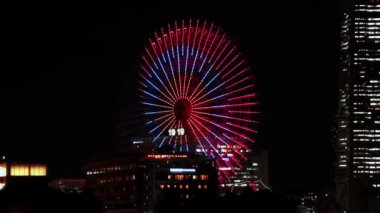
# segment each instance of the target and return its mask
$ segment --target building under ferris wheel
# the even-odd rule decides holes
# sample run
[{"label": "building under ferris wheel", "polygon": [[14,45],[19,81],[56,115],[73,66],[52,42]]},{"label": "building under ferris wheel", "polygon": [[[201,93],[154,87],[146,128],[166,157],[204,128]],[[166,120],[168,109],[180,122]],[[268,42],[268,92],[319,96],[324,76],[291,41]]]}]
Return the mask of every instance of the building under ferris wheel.
[{"label": "building under ferris wheel", "polygon": [[[221,28],[205,21],[182,20],[161,28],[159,32],[154,33],[154,38],[150,39],[142,57],[139,86],[141,104],[145,120],[145,124],[151,137],[148,141],[152,147],[157,148],[169,144],[176,152],[193,152],[215,159],[218,169],[218,175],[221,186],[239,187],[250,186],[255,189],[259,188],[256,168],[258,163],[251,162],[252,151],[251,146],[257,133],[256,128],[258,124],[255,118],[258,113],[253,74],[243,56],[234,43]],[[252,164],[247,167],[248,161]]]}]

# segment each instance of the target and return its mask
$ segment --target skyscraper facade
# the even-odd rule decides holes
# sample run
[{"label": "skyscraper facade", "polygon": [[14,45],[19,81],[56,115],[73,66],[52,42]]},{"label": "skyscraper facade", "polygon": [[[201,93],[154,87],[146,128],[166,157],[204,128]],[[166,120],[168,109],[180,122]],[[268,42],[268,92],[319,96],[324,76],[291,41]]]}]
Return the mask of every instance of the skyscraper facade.
[{"label": "skyscraper facade", "polygon": [[378,192],[380,184],[380,1],[374,0],[357,0],[343,6],[344,10],[342,22],[341,35],[341,65],[339,93],[339,106],[337,116],[337,120],[336,151],[337,155],[336,170],[336,198],[342,209],[349,212],[365,212],[369,210],[379,209],[379,205],[380,201]]}]

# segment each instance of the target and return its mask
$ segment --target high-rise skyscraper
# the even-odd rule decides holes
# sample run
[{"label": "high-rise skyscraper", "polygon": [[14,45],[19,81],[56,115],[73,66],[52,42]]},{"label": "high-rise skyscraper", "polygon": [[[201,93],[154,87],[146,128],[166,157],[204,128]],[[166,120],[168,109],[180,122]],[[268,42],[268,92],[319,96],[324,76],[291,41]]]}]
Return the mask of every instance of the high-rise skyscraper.
[{"label": "high-rise skyscraper", "polygon": [[336,137],[337,141],[336,148],[337,157],[336,168],[336,194],[337,200],[343,210],[350,212],[364,212],[371,210],[379,209],[380,205],[379,193],[380,187],[380,0],[355,0],[348,5],[343,5],[344,10],[342,22],[341,35],[341,59],[340,88],[339,106],[337,116],[337,133]]}]

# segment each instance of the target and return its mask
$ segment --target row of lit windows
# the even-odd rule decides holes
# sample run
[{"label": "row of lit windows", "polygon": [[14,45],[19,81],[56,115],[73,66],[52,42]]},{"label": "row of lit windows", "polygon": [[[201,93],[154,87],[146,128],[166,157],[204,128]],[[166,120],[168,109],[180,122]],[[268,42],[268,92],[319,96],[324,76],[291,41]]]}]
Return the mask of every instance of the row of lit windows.
[{"label": "row of lit windows", "polygon": [[355,34],[359,34],[357,35],[364,34],[380,34],[380,32],[376,31],[368,30],[358,30],[360,31],[355,31]]},{"label": "row of lit windows", "polygon": [[[357,111],[352,112],[355,114],[365,114],[370,115],[373,113],[371,112],[367,112]],[[380,94],[379,95],[380,97]]]},{"label": "row of lit windows", "polygon": [[372,21],[370,22],[358,21],[353,23],[356,25],[368,25],[366,26],[380,25],[380,22]]},{"label": "row of lit windows", "polygon": [[47,170],[46,166],[42,165],[12,165],[10,171],[10,175],[13,176],[46,176],[47,174]]},{"label": "row of lit windows", "polygon": [[184,175],[180,174],[182,175],[168,175],[168,180],[170,180],[174,178],[174,180],[195,180],[199,178],[201,180],[208,180],[208,175],[198,175],[200,176],[194,175]]},{"label": "row of lit windows", "polygon": [[354,170],[353,173],[357,173],[370,174],[375,174],[380,173],[380,171],[366,170]]},{"label": "row of lit windows", "polygon": [[[365,43],[369,41],[366,39],[357,39],[356,42],[359,43]],[[372,43],[380,43],[380,40],[371,40]],[[359,64],[355,62],[354,65],[358,65]]]},{"label": "row of lit windows", "polygon": [[380,157],[358,157],[354,156],[353,159],[355,159],[362,160],[360,159],[369,160],[380,160]]},{"label": "row of lit windows", "polygon": [[356,166],[356,168],[361,169],[380,169],[380,166]]},{"label": "row of lit windows", "polygon": [[361,139],[354,138],[353,141],[358,142],[356,141],[369,142],[380,142],[380,139],[367,139],[359,138]]},{"label": "row of lit windows", "polygon": [[[168,185],[162,184],[160,186],[161,189],[172,189],[170,188],[177,189],[175,188],[182,189],[188,189],[190,188],[189,185],[178,185],[178,187],[175,183],[174,185],[166,184]],[[208,189],[208,185],[200,185],[200,184],[196,187],[199,189]]]},{"label": "row of lit windows", "polygon": [[123,179],[129,181],[127,180],[135,180],[135,175],[130,175],[132,176],[126,176],[123,178],[121,176],[117,177],[114,177],[102,179],[98,180],[98,183],[104,184],[106,183],[121,182]]},{"label": "row of lit windows", "polygon": [[372,129],[373,130],[369,129],[354,129],[353,132],[364,132],[377,133],[375,132],[380,133],[380,130],[376,130]]},{"label": "row of lit windows", "polygon": [[371,27],[367,26],[359,25],[360,26],[355,26],[355,29],[358,30],[376,30],[380,29],[380,27],[376,26],[369,26]]},{"label": "row of lit windows", "polygon": [[354,150],[358,150],[371,151],[380,151],[380,149],[379,148],[375,148],[361,147],[358,147],[354,148]]},{"label": "row of lit windows", "polygon": [[86,172],[87,175],[90,175],[103,174],[107,172],[119,171],[124,170],[129,170],[137,167],[136,166],[135,164],[130,164],[129,166],[125,167],[118,166],[108,167],[92,170]]},{"label": "row of lit windows", "polygon": [[354,134],[354,137],[363,137],[376,138],[380,137],[380,134]]},{"label": "row of lit windows", "polygon": [[[366,92],[371,93],[376,92],[374,93],[379,92],[380,92],[380,90],[375,88],[379,88],[380,86],[378,85],[373,85],[373,82],[371,85],[361,86],[363,87],[357,86],[356,89],[355,87],[353,91],[356,92]],[[377,99],[370,99],[371,101],[374,100],[379,100]],[[361,73],[363,73],[362,71]],[[374,88],[376,89],[373,89]]]},{"label": "row of lit windows", "polygon": [[354,96],[363,96],[376,97],[380,97],[380,94],[372,94],[368,93],[370,94],[362,93],[354,93]]}]

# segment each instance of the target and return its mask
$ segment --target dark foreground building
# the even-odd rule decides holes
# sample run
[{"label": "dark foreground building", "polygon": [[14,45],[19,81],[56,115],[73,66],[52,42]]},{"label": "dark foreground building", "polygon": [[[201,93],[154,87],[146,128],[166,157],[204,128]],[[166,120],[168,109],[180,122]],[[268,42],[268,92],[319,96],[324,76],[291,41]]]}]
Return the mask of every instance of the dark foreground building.
[{"label": "dark foreground building", "polygon": [[337,117],[337,137],[336,149],[337,153],[336,170],[336,194],[337,200],[341,207],[342,211],[355,212],[375,212],[380,210],[380,195],[379,191],[380,187],[380,1],[374,0],[354,0],[350,2],[345,1],[341,33],[341,57],[342,69],[340,75],[340,92],[339,107]]},{"label": "dark foreground building", "polygon": [[201,156],[170,152],[159,152],[154,153],[139,155],[130,154],[116,157],[109,157],[95,161],[85,165],[86,179],[87,184],[86,189],[93,192],[95,196],[101,200],[103,211],[109,213],[146,212],[154,212],[158,211],[165,212],[165,208],[175,209],[188,208],[188,204],[195,200],[200,199],[212,201],[216,199],[218,186],[217,177],[217,172],[214,160],[210,160]]}]

